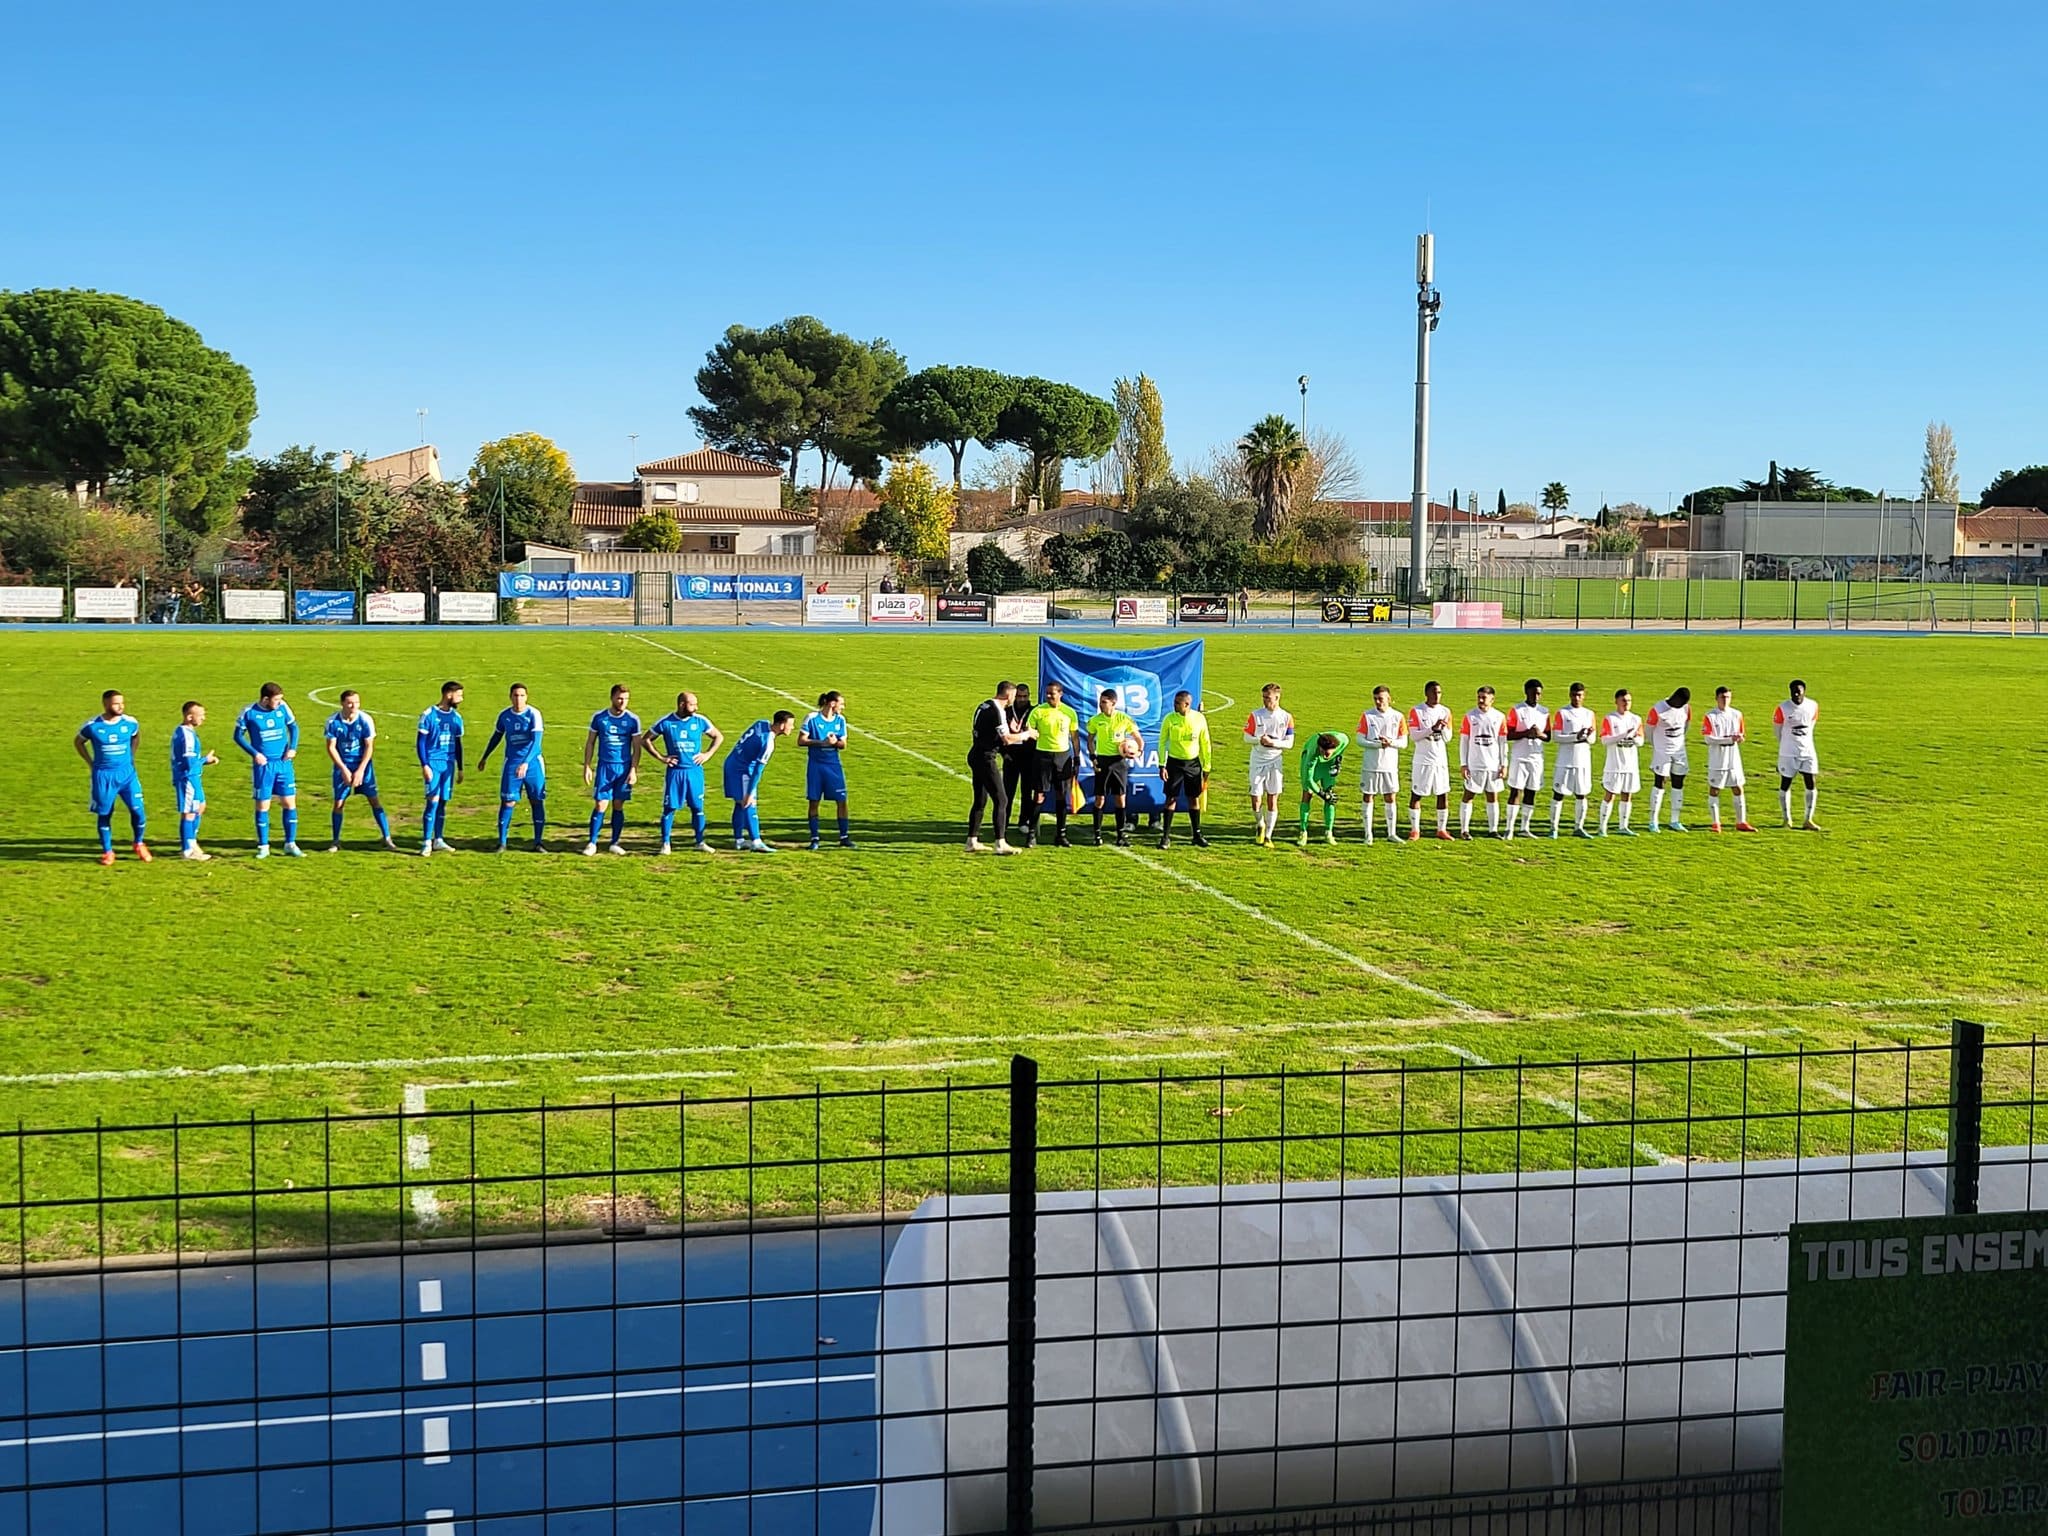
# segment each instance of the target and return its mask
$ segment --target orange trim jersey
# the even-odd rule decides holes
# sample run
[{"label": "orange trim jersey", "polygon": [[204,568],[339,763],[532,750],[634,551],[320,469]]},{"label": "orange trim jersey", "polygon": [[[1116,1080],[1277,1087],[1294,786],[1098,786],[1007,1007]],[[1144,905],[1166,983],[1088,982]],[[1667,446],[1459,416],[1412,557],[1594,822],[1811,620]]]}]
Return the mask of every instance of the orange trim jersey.
[{"label": "orange trim jersey", "polygon": [[1506,720],[1504,715],[1494,707],[1470,709],[1463,717],[1461,724],[1461,761],[1464,771],[1474,779],[1490,778],[1498,775],[1502,765],[1502,743]]},{"label": "orange trim jersey", "polygon": [[1412,752],[1411,767],[1418,770],[1442,766],[1448,768],[1448,741],[1451,715],[1447,706],[1418,704],[1408,711],[1406,724]]},{"label": "orange trim jersey", "polygon": [[[1507,718],[1509,728],[1524,730],[1533,729],[1540,733],[1548,733],[1551,713],[1543,705],[1516,704]],[[1543,734],[1508,742],[1510,763],[1542,762],[1545,750],[1545,739]]]}]

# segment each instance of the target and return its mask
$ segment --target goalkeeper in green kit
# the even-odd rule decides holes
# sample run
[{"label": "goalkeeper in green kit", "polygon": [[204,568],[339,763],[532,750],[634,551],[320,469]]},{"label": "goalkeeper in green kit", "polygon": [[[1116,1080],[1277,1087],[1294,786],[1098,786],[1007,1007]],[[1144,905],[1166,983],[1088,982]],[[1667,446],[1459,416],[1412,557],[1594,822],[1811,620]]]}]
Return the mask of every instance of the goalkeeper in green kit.
[{"label": "goalkeeper in green kit", "polygon": [[1311,798],[1321,798],[1325,842],[1335,844],[1336,795],[1343,757],[1348,743],[1345,735],[1325,732],[1313,737],[1302,750],[1300,761],[1301,790],[1298,845],[1308,846]]}]

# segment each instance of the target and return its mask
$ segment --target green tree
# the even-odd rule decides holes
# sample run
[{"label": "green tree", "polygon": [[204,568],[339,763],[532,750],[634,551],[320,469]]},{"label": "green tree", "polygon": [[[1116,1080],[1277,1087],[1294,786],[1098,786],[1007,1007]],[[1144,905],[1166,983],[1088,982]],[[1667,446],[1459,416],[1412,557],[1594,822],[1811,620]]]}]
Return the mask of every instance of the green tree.
[{"label": "green tree", "polygon": [[207,347],[197,331],[150,304],[117,295],[80,290],[33,290],[0,294],[0,477],[16,480],[56,479],[85,499],[98,499],[123,482],[158,479],[170,516],[195,535],[212,532],[231,518],[243,481],[233,456],[245,447],[257,404],[250,373],[224,352]]},{"label": "green tree", "polygon": [[466,492],[476,519],[494,538],[502,520],[507,545],[505,559],[521,558],[510,546],[531,541],[561,547],[574,547],[577,537],[570,516],[577,481],[567,454],[547,437],[536,433],[519,433],[482,444],[468,472]]},{"label": "green tree", "polygon": [[902,523],[889,552],[922,566],[947,563],[950,551],[949,537],[953,522],[955,504],[951,488],[936,481],[930,466],[920,459],[901,457],[892,460],[881,493],[880,506],[892,509]]},{"label": "green tree", "polygon": [[898,507],[883,503],[869,510],[849,535],[849,544],[855,553],[901,553],[911,541],[911,532],[907,521]]},{"label": "green tree", "polygon": [[86,509],[74,497],[51,485],[23,485],[0,491],[0,559],[9,569],[41,579],[61,578],[71,551],[85,536]]},{"label": "green tree", "polygon": [[1496,517],[1503,518],[1507,515],[1508,505],[1503,487],[1497,494]]},{"label": "green tree", "polygon": [[1541,504],[1550,515],[1551,524],[1554,528],[1557,517],[1569,507],[1570,497],[1567,487],[1560,481],[1554,481],[1547,484],[1541,492]]},{"label": "green tree", "polygon": [[905,363],[885,339],[863,342],[834,331],[812,316],[794,316],[762,329],[732,325],[696,374],[696,387],[707,404],[689,409],[690,418],[713,446],[787,465],[794,485],[801,453],[809,447],[820,453],[820,485],[830,482],[833,460],[844,462],[861,478],[879,473],[885,438],[875,415],[881,401],[904,376]]},{"label": "green tree", "polygon": [[1192,476],[1185,479],[1169,477],[1130,512],[1126,531],[1134,550],[1130,585],[1169,584],[1184,590],[1218,589],[1234,585],[1250,554],[1250,541],[1258,510],[1254,501],[1228,498],[1206,477]]},{"label": "green tree", "polygon": [[1027,483],[1046,508],[1059,504],[1058,482],[1051,471],[1069,458],[1094,459],[1105,453],[1115,440],[1118,419],[1111,403],[1066,384],[1033,377],[1016,379],[1014,394],[999,418],[997,440],[1015,445],[1028,456]]},{"label": "green tree", "polygon": [[645,513],[623,531],[619,540],[621,547],[631,550],[665,553],[673,553],[681,550],[682,540],[681,529],[673,517],[659,511]]},{"label": "green tree", "polygon": [[1294,522],[1293,530],[1303,544],[1326,560],[1339,560],[1357,555],[1359,524],[1349,513],[1331,503],[1318,503],[1299,515]]},{"label": "green tree", "polygon": [[1024,567],[993,541],[989,540],[970,549],[966,558],[966,570],[969,581],[977,593],[998,594],[1017,590],[1025,586],[1028,578]]},{"label": "green tree", "polygon": [[1113,391],[1113,404],[1118,420],[1115,452],[1125,506],[1130,506],[1171,474],[1171,460],[1164,439],[1162,402],[1156,384],[1142,372],[1133,379],[1117,379]]},{"label": "green tree", "polygon": [[1259,420],[1239,441],[1237,447],[1259,510],[1253,531],[1255,538],[1267,542],[1277,537],[1291,503],[1295,477],[1308,465],[1309,450],[1296,426],[1283,415],[1273,413]]},{"label": "green tree", "polygon": [[488,535],[471,515],[459,488],[451,484],[422,481],[393,495],[395,516],[370,551],[370,583],[395,590],[484,590],[496,584],[495,529]]},{"label": "green tree", "polygon": [[1979,498],[1979,506],[2031,507],[2048,510],[2048,465],[2036,464],[2017,470],[2002,470],[1987,486]]},{"label": "green tree", "polygon": [[265,542],[271,562],[290,569],[300,580],[333,580],[351,585],[371,578],[373,549],[399,521],[403,510],[401,494],[364,474],[356,464],[342,466],[336,453],[295,445],[254,463],[241,510],[243,534]]},{"label": "green tree", "polygon": [[1013,394],[1015,380],[992,370],[972,366],[934,365],[898,381],[883,398],[876,413],[888,449],[894,453],[915,452],[942,444],[952,456],[954,490],[961,489],[963,456],[970,442],[987,447],[995,443],[1001,414]]}]

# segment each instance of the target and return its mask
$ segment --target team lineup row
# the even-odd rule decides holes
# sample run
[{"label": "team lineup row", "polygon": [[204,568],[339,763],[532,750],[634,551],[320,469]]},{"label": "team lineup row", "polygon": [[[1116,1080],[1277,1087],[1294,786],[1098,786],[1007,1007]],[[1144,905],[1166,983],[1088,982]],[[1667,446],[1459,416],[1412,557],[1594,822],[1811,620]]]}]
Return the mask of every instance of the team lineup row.
[{"label": "team lineup row", "polygon": [[[1307,844],[1312,804],[1320,799],[1325,841],[1334,842],[1339,775],[1350,744],[1360,747],[1365,842],[1374,842],[1375,802],[1384,802],[1387,838],[1399,841],[1400,753],[1410,751],[1407,841],[1420,841],[1423,801],[1434,800],[1436,839],[1470,840],[1474,801],[1485,801],[1488,835],[1533,836],[1538,797],[1546,786],[1546,748],[1555,744],[1548,835],[1559,837],[1565,802],[1575,802],[1575,836],[1606,835],[1618,812],[1618,835],[1633,835],[1633,803],[1641,789],[1640,748],[1650,746],[1652,786],[1648,830],[1658,832],[1668,794],[1671,832],[1681,832],[1693,716],[1690,689],[1682,687],[1639,716],[1628,688],[1615,690],[1613,710],[1596,719],[1583,683],[1571,683],[1564,708],[1547,708],[1540,679],[1525,682],[1523,702],[1502,713],[1491,686],[1478,687],[1475,704],[1457,723],[1462,791],[1457,833],[1449,832],[1451,712],[1436,681],[1426,684],[1422,702],[1403,712],[1386,686],[1376,687],[1354,733],[1316,732],[1299,746],[1299,844]],[[1034,706],[1027,686],[1005,681],[976,710],[968,762],[974,783],[967,848],[982,852],[982,822],[993,810],[996,854],[1014,853],[1006,832],[1013,811],[1031,848],[1049,811],[1056,845],[1068,847],[1067,817],[1086,802],[1079,783],[1084,766],[1092,772],[1094,841],[1101,844],[1106,813],[1117,845],[1128,846],[1137,819],[1130,773],[1145,754],[1144,737],[1111,688],[1100,690],[1097,712],[1083,726],[1056,682]],[[1174,813],[1186,812],[1196,846],[1208,846],[1201,826],[1214,753],[1210,724],[1184,689],[1160,725],[1156,764],[1163,793],[1158,844],[1170,847]],[[1288,754],[1297,747],[1296,721],[1282,706],[1283,686],[1270,682],[1244,724],[1256,841],[1271,846],[1276,836]],[[1721,795],[1729,793],[1738,832],[1755,832],[1748,818],[1743,748],[1748,739],[1746,719],[1725,685],[1701,718],[1713,831],[1722,831]],[[1803,830],[1816,831],[1819,764],[1813,740],[1819,707],[1796,678],[1773,714],[1783,820],[1793,827],[1793,781],[1805,783]],[[1586,829],[1595,741],[1604,749],[1598,834]],[[1500,815],[1503,788],[1508,806],[1504,833]]]},{"label": "team lineup row", "polygon": [[[696,849],[707,849],[705,766],[728,740],[698,709],[694,693],[680,692],[674,710],[646,727],[630,708],[630,690],[618,684],[586,730],[581,774],[593,802],[583,854],[596,855],[610,817],[609,852],[622,855],[627,803],[636,789],[643,759],[652,759],[664,772],[660,852],[670,853],[675,822],[687,810]],[[839,845],[853,847],[842,759],[848,739],[841,694],[829,690],[800,725],[786,709],[752,723],[732,742],[722,764],[721,783],[738,851],[773,852],[760,831],[756,792],[777,740],[795,730],[808,753],[806,776],[811,849],[820,847],[819,810],[824,801],[836,804]],[[237,716],[231,739],[250,761],[257,859],[270,857],[273,802],[281,809],[283,853],[300,857],[296,773],[302,733],[280,685],[272,681]],[[101,864],[114,863],[112,820],[117,807],[127,807],[135,857],[148,862],[145,802],[133,745],[141,729],[118,690],[106,691],[100,714],[80,727],[74,745],[91,770],[90,808],[96,819]],[[544,724],[524,685],[514,683],[476,767],[482,771],[502,744],[496,848],[505,850],[521,802],[530,808],[534,851],[545,846],[547,776],[542,751]],[[353,799],[367,804],[386,848],[397,848],[378,782],[378,731],[355,690],[346,690],[322,731],[332,788],[330,851],[339,851],[346,805]],[[420,853],[453,852],[444,835],[448,803],[465,772],[464,686],[451,679],[417,722],[413,755],[424,791]],[[200,742],[207,709],[197,700],[185,702],[170,745],[170,777],[180,820],[181,858],[205,862],[198,831],[207,810],[205,771],[220,760]]]}]

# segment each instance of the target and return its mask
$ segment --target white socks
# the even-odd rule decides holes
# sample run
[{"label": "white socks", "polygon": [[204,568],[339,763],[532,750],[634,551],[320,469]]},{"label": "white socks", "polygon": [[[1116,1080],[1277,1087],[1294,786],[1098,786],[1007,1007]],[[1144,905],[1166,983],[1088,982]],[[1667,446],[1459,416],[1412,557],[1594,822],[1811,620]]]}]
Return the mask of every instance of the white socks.
[{"label": "white socks", "polygon": [[1660,823],[1666,793],[1663,787],[1654,785],[1651,791],[1650,822],[1653,827]]},{"label": "white socks", "polygon": [[1496,835],[1499,830],[1500,803],[1497,798],[1489,798],[1486,803],[1488,832]]},{"label": "white socks", "polygon": [[1368,797],[1363,804],[1364,841],[1368,845],[1372,845],[1375,840],[1375,822],[1373,801]]},{"label": "white socks", "polygon": [[1675,826],[1682,823],[1682,812],[1684,797],[1684,791],[1682,787],[1674,785],[1670,791],[1671,825]]},{"label": "white socks", "polygon": [[1560,824],[1563,802],[1554,798],[1550,808],[1550,826],[1553,836],[1557,833]]},{"label": "white socks", "polygon": [[1472,803],[1467,800],[1461,802],[1459,812],[1459,821],[1460,835],[1469,836],[1472,813]]},{"label": "white socks", "polygon": [[1817,787],[1807,789],[1805,798],[1806,812],[1806,819],[1809,823],[1814,822],[1819,792]]},{"label": "white socks", "polygon": [[1391,840],[1399,841],[1397,813],[1394,802],[1390,800],[1385,803],[1386,829],[1387,836]]},{"label": "white socks", "polygon": [[1747,824],[1746,796],[1743,791],[1738,790],[1733,792],[1732,797],[1737,824]]}]

